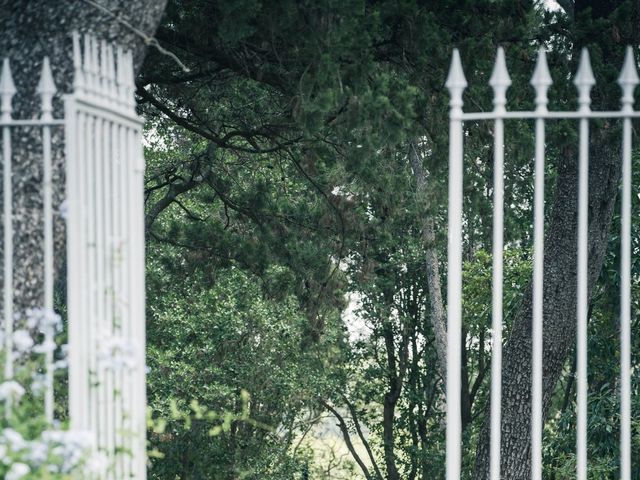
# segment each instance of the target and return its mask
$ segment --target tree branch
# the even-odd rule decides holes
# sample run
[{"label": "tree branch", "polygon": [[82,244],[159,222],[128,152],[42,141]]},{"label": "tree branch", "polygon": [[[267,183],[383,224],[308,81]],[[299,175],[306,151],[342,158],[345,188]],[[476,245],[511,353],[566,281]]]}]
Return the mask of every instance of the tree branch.
[{"label": "tree branch", "polygon": [[345,420],[336,409],[320,398],[320,403],[328,410],[331,412],[338,421],[338,426],[342,433],[346,445],[354,459],[359,466],[367,480],[376,480],[371,475],[368,469],[356,451],[351,439]]}]

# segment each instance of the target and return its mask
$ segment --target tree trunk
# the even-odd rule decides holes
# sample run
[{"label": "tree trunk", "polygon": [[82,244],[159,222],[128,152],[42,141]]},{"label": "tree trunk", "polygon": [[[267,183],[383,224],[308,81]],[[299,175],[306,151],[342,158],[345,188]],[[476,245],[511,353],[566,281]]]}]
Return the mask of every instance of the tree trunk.
[{"label": "tree trunk", "polygon": [[[575,340],[576,328],[576,256],[577,234],[577,156],[573,155],[561,166],[551,220],[545,240],[544,304],[543,409],[547,412],[554,389]],[[532,291],[529,285],[514,323],[512,332],[504,348],[502,376],[502,476],[511,480],[530,479],[531,350]],[[590,197],[589,206],[589,296],[599,275],[608,241],[609,228],[613,213],[620,174],[620,161],[618,151],[607,146],[599,147],[592,143],[592,151],[589,180]],[[489,475],[489,407],[487,404],[485,420],[477,453],[475,479],[486,479]]]},{"label": "tree trunk", "polygon": [[[576,151],[566,151],[558,166],[558,177],[550,220],[545,238],[544,266],[543,359],[543,417],[547,416],[553,393],[575,341],[576,334],[578,161]],[[514,321],[512,331],[503,351],[502,429],[501,466],[502,478],[521,480],[530,479],[531,350],[532,289],[530,284]],[[589,268],[588,277],[590,298],[604,261],[621,173],[620,145],[621,137],[619,130],[608,122],[592,126],[589,163]],[[637,44],[638,33],[636,24],[640,11],[637,1],[631,2],[633,15],[626,14],[616,21],[612,14],[625,1],[597,2],[590,0],[577,0],[573,4],[573,20],[584,23],[576,26],[573,39],[577,54],[582,45],[597,44],[606,62],[621,65],[623,48],[619,43]],[[487,479],[489,475],[489,431],[490,413],[487,405],[476,458],[474,479]],[[615,78],[597,79],[601,86],[594,94],[594,109],[616,110],[619,106],[619,90],[613,83]],[[611,33],[623,31],[627,36],[623,39]],[[607,17],[611,18],[608,29],[601,21]]]},{"label": "tree trunk", "polygon": [[438,360],[438,370],[442,379],[446,382],[447,346],[446,323],[446,313],[443,300],[439,267],[439,262],[435,242],[435,229],[432,215],[429,211],[427,202],[428,188],[426,177],[422,163],[422,159],[417,150],[418,146],[418,141],[411,141],[409,145],[409,159],[416,183],[418,200],[425,205],[424,213],[421,218],[421,230],[424,252],[430,310],[429,318],[433,329]]},{"label": "tree trunk", "polygon": [[[39,0],[0,0],[0,55],[10,59],[13,76],[18,92],[14,97],[14,118],[34,118],[40,114],[40,99],[34,92],[39,79],[43,56],[49,56],[55,81],[59,94],[70,93],[72,82],[72,57],[71,32],[75,30],[117,43],[132,50],[137,68],[141,65],[145,52],[145,43],[141,35],[132,31],[133,26],[146,36],[153,35],[164,9],[166,0],[88,0],[62,1]],[[14,310],[19,315],[25,308],[43,306],[43,270],[42,151],[40,130],[36,128],[12,128],[13,157],[14,269]],[[64,162],[63,153],[64,133],[62,128],[53,128],[53,211],[57,213],[64,198]],[[59,214],[54,214],[56,271],[62,272],[64,253],[64,223]],[[63,108],[60,94],[54,100],[54,116],[61,119]]]},{"label": "tree trunk", "polygon": [[[385,394],[383,404],[383,446],[386,470],[387,470],[387,480],[400,480],[399,473],[397,467],[394,449],[395,443],[394,432],[395,410],[396,405],[402,391],[404,371],[402,365],[397,366],[395,355],[396,355],[394,342],[393,331],[389,319],[383,329],[388,365],[388,390]],[[401,364],[406,360],[401,357],[406,354],[404,345],[399,347],[398,352]]]}]

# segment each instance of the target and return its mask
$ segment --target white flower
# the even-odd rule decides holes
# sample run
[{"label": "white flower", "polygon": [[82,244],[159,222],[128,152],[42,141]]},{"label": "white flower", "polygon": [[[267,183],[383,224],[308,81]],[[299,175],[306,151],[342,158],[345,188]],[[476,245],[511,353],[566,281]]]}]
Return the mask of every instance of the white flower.
[{"label": "white flower", "polygon": [[98,360],[103,368],[116,371],[124,369],[132,369],[136,367],[136,347],[128,338],[112,336],[106,334],[101,341],[98,354]]},{"label": "white flower", "polygon": [[27,446],[27,442],[24,439],[21,434],[14,430],[10,428],[6,428],[2,431],[2,435],[0,438],[5,440],[8,444],[11,451],[15,452],[19,451],[23,449]]},{"label": "white flower", "polygon": [[43,392],[46,388],[46,375],[34,372],[32,374],[31,390],[33,394],[38,394]]},{"label": "white flower", "polygon": [[36,345],[32,348],[34,353],[45,354],[56,349],[56,345],[54,341],[50,340],[46,340],[41,343]]},{"label": "white flower", "polygon": [[54,362],[54,369],[58,370],[59,369],[63,369],[68,368],[68,361],[65,359],[61,359]]},{"label": "white flower", "polygon": [[93,444],[91,435],[87,432],[77,431],[70,431],[50,430],[42,433],[42,441],[48,444],[51,451],[54,455],[62,460],[62,464],[59,467],[59,473],[69,473],[81,465],[83,460],[91,449]]},{"label": "white flower", "polygon": [[109,466],[109,460],[107,456],[102,452],[95,452],[85,461],[85,474],[91,477],[98,476],[106,472]]},{"label": "white flower", "polygon": [[14,463],[9,470],[5,476],[5,480],[18,480],[29,474],[30,470],[29,466],[23,463]]},{"label": "white flower", "polygon": [[67,219],[68,213],[68,203],[66,199],[60,204],[59,209],[59,213],[61,217],[65,220]]},{"label": "white flower", "polygon": [[58,333],[62,330],[62,321],[60,316],[55,311],[43,308],[28,308],[25,312],[26,321],[29,328],[32,329],[37,329],[42,332],[46,332],[49,328]]},{"label": "white flower", "polygon": [[17,330],[13,333],[13,342],[15,350],[20,353],[24,353],[31,349],[34,344],[34,342],[28,330],[21,329]]},{"label": "white flower", "polygon": [[25,390],[20,384],[13,380],[9,380],[4,382],[0,384],[0,401],[4,401],[10,398],[18,400],[25,394]]},{"label": "white flower", "polygon": [[46,461],[48,456],[48,445],[41,441],[32,441],[29,445],[29,450],[27,456],[29,463],[37,465],[40,465]]}]

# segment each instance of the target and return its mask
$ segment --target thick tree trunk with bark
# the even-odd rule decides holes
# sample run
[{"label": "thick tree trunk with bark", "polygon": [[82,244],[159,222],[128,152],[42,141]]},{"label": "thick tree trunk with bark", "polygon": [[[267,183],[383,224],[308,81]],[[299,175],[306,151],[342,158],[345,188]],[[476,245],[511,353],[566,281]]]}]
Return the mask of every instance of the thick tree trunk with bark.
[{"label": "thick tree trunk with bark", "polygon": [[[10,59],[13,76],[18,92],[14,98],[14,118],[35,118],[40,112],[40,100],[35,91],[44,55],[50,57],[55,83],[60,94],[70,93],[72,83],[72,55],[71,32],[75,30],[117,43],[132,50],[137,68],[141,65],[145,52],[144,36],[153,35],[165,7],[166,0],[0,0],[0,56]],[[42,157],[41,134],[37,128],[14,128],[12,133],[13,155],[14,271],[15,312],[19,313],[29,306],[43,306],[43,266]],[[64,197],[63,129],[57,126],[53,131],[53,174],[54,212],[58,211]],[[64,255],[64,226],[60,215],[56,214],[54,220],[57,270],[61,271]],[[62,118],[62,102],[59,94],[54,100],[54,116]]]},{"label": "thick tree trunk with bark", "polygon": [[[547,412],[553,392],[575,340],[576,330],[576,268],[578,175],[576,154],[572,153],[561,165],[551,219],[545,241],[544,307],[543,408]],[[504,347],[502,377],[502,476],[511,480],[530,479],[531,350],[532,297],[529,285],[514,323],[510,337]],[[620,174],[620,159],[618,150],[610,146],[610,142],[599,139],[592,144],[589,183],[590,194],[589,209],[589,293],[598,278],[607,246],[609,229],[613,213]],[[477,454],[475,479],[489,479],[489,407],[487,406],[486,417]]]},{"label": "thick tree trunk with bark", "polygon": [[[430,322],[433,329],[438,360],[438,370],[442,379],[446,381],[447,346],[446,323],[446,313],[442,294],[438,255],[436,251],[435,238],[435,229],[432,215],[427,208],[421,219],[421,229],[425,261],[425,266],[430,305]],[[425,173],[422,164],[422,160],[417,150],[418,146],[418,141],[411,141],[409,155],[410,164],[416,181],[417,191],[417,197],[421,203],[427,203],[428,187]]]},{"label": "thick tree trunk with bark", "polygon": [[[565,152],[558,166],[558,176],[550,220],[545,238],[544,266],[543,349],[543,414],[546,419],[554,391],[574,345],[576,334],[576,307],[578,160],[577,147],[575,151]],[[525,480],[531,477],[530,423],[531,401],[531,350],[532,291],[529,285],[514,321],[511,334],[503,349],[502,392],[502,426],[501,467],[502,477],[511,480]],[[597,280],[606,254],[621,172],[621,135],[614,122],[592,123],[589,164],[589,299]],[[623,43],[637,44],[638,34],[637,19],[640,14],[640,5],[638,0],[602,2],[590,0],[563,1],[575,24],[575,45],[597,43],[603,58],[608,63],[622,64]],[[490,414],[488,404],[477,452],[474,479],[479,480],[489,478],[489,428]],[[604,88],[595,93],[595,109],[619,109],[619,91],[615,86],[603,84]],[[625,15],[607,27],[601,22],[624,3],[630,3],[632,15]],[[599,78],[598,82],[613,82],[614,78]],[[620,38],[620,32],[624,32],[625,38]]]}]

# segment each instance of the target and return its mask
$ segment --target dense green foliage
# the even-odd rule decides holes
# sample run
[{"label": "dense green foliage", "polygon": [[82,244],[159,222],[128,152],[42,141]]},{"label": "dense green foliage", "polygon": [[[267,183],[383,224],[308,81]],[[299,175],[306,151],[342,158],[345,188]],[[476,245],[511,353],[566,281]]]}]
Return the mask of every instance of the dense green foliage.
[{"label": "dense green foliage", "polygon": [[[564,79],[575,67],[574,47],[592,43],[594,68],[607,87],[595,90],[595,104],[608,105],[618,96],[614,68],[602,52],[617,51],[633,37],[623,20],[630,15],[626,3],[609,19],[576,18],[546,11],[534,2],[505,0],[368,2],[361,0],[294,2],[172,0],[156,37],[190,69],[186,72],[171,58],[152,49],[138,80],[138,95],[148,121],[147,178],[149,401],[153,417],[167,422],[151,434],[151,445],[162,455],[152,460],[150,478],[277,479],[367,478],[412,479],[444,478],[443,384],[435,347],[429,279],[425,267],[425,250],[432,249],[439,257],[442,292],[446,285],[447,94],[443,87],[452,46],[460,47],[470,87],[464,98],[471,109],[491,109],[488,81],[496,45],[505,45],[513,84],[508,96],[510,108],[531,108],[533,95],[528,84],[538,45],[546,44],[557,85],[551,92],[552,108],[573,108],[574,87]],[[465,475],[470,476],[487,402],[490,360],[492,133],[486,123],[468,125],[466,148],[465,201],[464,371]],[[592,304],[590,332],[592,478],[614,478],[617,472],[618,350],[618,238],[614,221],[609,254]],[[531,275],[532,128],[520,121],[507,129],[506,193],[505,339]],[[545,433],[545,468],[549,478],[571,478],[574,467],[574,369],[571,357],[554,395]],[[575,132],[567,121],[549,126],[547,186],[550,200],[559,165],[575,151]],[[424,167],[427,191],[420,194],[408,156],[415,147]],[[313,432],[340,438],[343,445],[328,457]],[[435,239],[424,241],[425,218],[433,222]],[[638,411],[638,367],[634,371],[634,413]],[[636,423],[633,455],[640,456],[640,432]],[[636,334],[633,361],[637,366],[640,343]],[[611,48],[611,25],[612,21],[619,37]],[[217,415],[199,415],[201,405]],[[640,290],[634,288],[634,307],[640,300]]]}]

